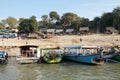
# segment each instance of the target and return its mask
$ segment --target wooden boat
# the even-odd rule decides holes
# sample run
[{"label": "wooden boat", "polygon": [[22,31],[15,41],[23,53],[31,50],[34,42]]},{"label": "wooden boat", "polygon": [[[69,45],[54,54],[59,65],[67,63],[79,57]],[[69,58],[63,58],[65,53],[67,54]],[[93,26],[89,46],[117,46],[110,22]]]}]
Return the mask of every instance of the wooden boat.
[{"label": "wooden boat", "polygon": [[99,48],[96,46],[70,46],[66,47],[62,47],[64,48],[64,53],[65,51],[64,56],[63,58],[66,59],[71,60],[77,62],[85,63],[92,64],[103,64],[104,62],[104,60],[101,60],[100,56],[101,58],[101,54],[99,52]]},{"label": "wooden boat", "polygon": [[61,62],[63,55],[62,57],[63,51],[63,50],[58,47],[54,48],[48,47],[50,48],[43,48],[41,49],[41,53],[43,56],[43,60],[48,63],[57,63]]},{"label": "wooden boat", "polygon": [[120,52],[119,55],[111,58],[113,60],[120,62]]},{"label": "wooden boat", "polygon": [[24,45],[19,47],[20,49],[20,53],[17,57],[17,62],[22,64],[27,63],[35,63],[39,61],[40,57],[40,51],[38,46],[34,45]]},{"label": "wooden boat", "polygon": [[110,47],[110,49],[106,50],[106,48],[104,48],[102,52],[103,54],[102,58],[112,60],[116,61],[114,62],[119,61],[120,63],[120,46],[112,46],[114,47]]},{"label": "wooden boat", "polygon": [[111,58],[113,60],[119,61],[120,63],[120,45],[119,45],[115,47],[119,50],[115,51],[118,52],[113,54],[118,54],[118,55]]},{"label": "wooden boat", "polygon": [[8,55],[5,51],[1,50],[0,51],[0,63],[6,63],[7,61]]}]

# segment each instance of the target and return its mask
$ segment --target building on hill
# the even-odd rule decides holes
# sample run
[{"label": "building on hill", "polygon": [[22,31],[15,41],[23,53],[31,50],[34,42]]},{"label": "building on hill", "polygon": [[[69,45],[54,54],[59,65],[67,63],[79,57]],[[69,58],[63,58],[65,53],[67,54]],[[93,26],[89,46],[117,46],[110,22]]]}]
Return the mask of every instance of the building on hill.
[{"label": "building on hill", "polygon": [[55,29],[47,29],[47,34],[54,34],[55,33]]},{"label": "building on hill", "polygon": [[65,34],[72,34],[74,31],[74,29],[72,28],[68,28],[65,30]]},{"label": "building on hill", "polygon": [[55,32],[56,35],[62,35],[64,32],[64,30],[62,29],[56,29]]},{"label": "building on hill", "polygon": [[79,29],[80,35],[86,34],[85,35],[89,33],[89,27],[80,27]]},{"label": "building on hill", "polygon": [[41,28],[40,31],[42,33],[47,34],[47,28]]},{"label": "building on hill", "polygon": [[118,30],[113,27],[106,27],[106,29],[105,33],[108,34],[118,34]]}]

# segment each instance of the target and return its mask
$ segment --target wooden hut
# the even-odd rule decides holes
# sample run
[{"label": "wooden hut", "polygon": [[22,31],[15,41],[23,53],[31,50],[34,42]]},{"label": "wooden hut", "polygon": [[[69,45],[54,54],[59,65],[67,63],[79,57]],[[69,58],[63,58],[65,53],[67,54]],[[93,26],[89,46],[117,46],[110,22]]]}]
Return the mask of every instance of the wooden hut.
[{"label": "wooden hut", "polygon": [[35,39],[39,38],[39,34],[37,33],[29,33],[28,38]]},{"label": "wooden hut", "polygon": [[40,32],[43,33],[47,34],[47,28],[42,28],[41,27]]},{"label": "wooden hut", "polygon": [[81,27],[79,28],[80,34],[88,34],[89,30],[89,27]]},{"label": "wooden hut", "polygon": [[115,34],[113,33],[118,34],[118,31],[113,27],[106,27],[106,32],[104,33],[109,34]]},{"label": "wooden hut", "polygon": [[54,34],[55,33],[55,29],[47,29],[47,34]]},{"label": "wooden hut", "polygon": [[56,29],[55,31],[55,35],[56,34],[58,35],[63,34],[64,30],[62,29]]},{"label": "wooden hut", "polygon": [[73,28],[69,28],[71,29],[66,29],[65,33],[68,34],[72,34],[74,30]]}]

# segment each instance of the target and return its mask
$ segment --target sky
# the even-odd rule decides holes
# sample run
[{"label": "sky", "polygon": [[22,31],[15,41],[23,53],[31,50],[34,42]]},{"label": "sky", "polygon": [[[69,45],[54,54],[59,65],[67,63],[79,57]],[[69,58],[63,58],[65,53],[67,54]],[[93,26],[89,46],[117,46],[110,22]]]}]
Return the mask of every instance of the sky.
[{"label": "sky", "polygon": [[50,15],[48,14],[52,11],[56,11],[61,17],[64,13],[71,12],[72,12],[76,14],[80,17],[84,17],[89,19],[92,20],[95,18],[93,17],[100,17],[103,13],[108,12],[112,12],[112,10],[118,6],[120,6],[120,0],[0,0],[0,20],[5,19],[9,17],[14,17],[18,19],[21,18],[28,18],[32,16],[36,16],[37,18],[37,20],[41,20],[41,16],[44,15]]}]

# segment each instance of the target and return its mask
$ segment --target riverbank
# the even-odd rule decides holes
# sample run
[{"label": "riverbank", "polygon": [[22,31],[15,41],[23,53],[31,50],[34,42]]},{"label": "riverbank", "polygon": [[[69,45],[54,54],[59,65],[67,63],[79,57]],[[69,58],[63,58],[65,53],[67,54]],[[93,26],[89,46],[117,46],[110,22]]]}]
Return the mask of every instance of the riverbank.
[{"label": "riverbank", "polygon": [[12,39],[0,39],[0,46],[6,50],[10,56],[15,56],[17,52],[18,53],[19,52],[19,48],[18,47],[22,45],[36,45],[40,47],[41,48],[48,46],[52,46],[54,47],[58,46],[61,47],[65,46],[78,45],[82,45],[97,46],[107,46],[120,45],[120,35],[106,35],[98,34],[94,34],[92,35],[85,35],[83,36],[73,35],[57,36],[52,37],[54,38],[48,39],[23,39],[19,38],[18,40],[18,38]]}]

